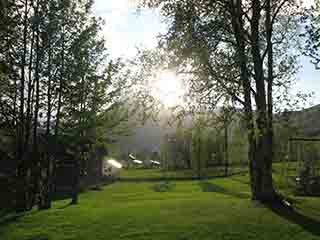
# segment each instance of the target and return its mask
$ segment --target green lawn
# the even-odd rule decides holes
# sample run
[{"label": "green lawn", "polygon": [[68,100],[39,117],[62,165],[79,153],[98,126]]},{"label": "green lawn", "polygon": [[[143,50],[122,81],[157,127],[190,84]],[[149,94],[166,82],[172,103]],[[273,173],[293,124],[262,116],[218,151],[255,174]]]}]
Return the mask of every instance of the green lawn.
[{"label": "green lawn", "polygon": [[[137,168],[137,169],[132,168],[130,169],[121,169],[120,176],[122,178],[164,178],[162,177],[168,178],[172,177],[175,178],[196,177],[198,176],[198,172],[196,170],[192,169],[183,169],[174,171],[172,170],[163,170],[158,168],[148,169],[142,169]],[[221,166],[217,166],[219,167],[215,167],[205,168],[201,169],[201,175],[204,176],[224,176],[225,171],[225,167]],[[247,167],[235,166],[230,166],[229,169],[229,173],[233,173],[237,172],[246,171]]]},{"label": "green lawn", "polygon": [[261,205],[249,200],[250,195],[247,177],[234,176],[226,179],[222,178],[206,181],[186,181],[172,182],[167,185],[149,182],[139,183],[117,183],[103,187],[103,191],[90,191],[81,195],[79,205],[73,206],[68,206],[66,201],[59,201],[55,202],[53,209],[45,211],[33,211],[12,221],[9,216],[1,219],[0,240],[103,240],[107,239],[116,240],[134,240],[139,239],[152,240],[156,239],[167,240],[196,240],[201,239],[208,240],[221,239],[225,240],[240,239],[275,239],[302,240],[320,239],[320,201],[316,198],[295,198],[295,206],[298,212],[293,214],[276,213]]}]

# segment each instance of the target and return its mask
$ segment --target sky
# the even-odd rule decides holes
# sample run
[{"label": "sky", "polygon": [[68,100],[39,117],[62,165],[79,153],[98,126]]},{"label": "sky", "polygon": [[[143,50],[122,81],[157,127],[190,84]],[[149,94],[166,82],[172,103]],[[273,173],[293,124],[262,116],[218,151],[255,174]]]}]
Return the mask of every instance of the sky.
[{"label": "sky", "polygon": [[103,31],[109,47],[109,51],[112,57],[131,57],[135,55],[137,47],[144,47],[151,48],[157,46],[157,38],[158,34],[166,30],[166,25],[161,22],[159,13],[155,10],[147,10],[139,12],[133,4],[130,4],[131,0],[95,0],[94,11],[95,15],[102,17],[105,21],[105,25]]},{"label": "sky", "polygon": [[[103,30],[103,35],[105,36],[110,55],[113,58],[121,57],[128,58],[133,57],[137,52],[137,47],[154,48],[157,44],[157,35],[166,31],[166,25],[162,21],[159,12],[155,10],[144,10],[138,13],[131,0],[95,0],[94,9],[94,14],[103,18],[105,22]],[[320,104],[320,70],[316,71],[308,58],[304,57],[300,57],[300,63],[301,67],[297,76],[298,81],[296,85],[293,89],[293,93],[299,91],[307,93],[315,92],[315,96],[312,100],[312,104]],[[306,5],[309,6],[312,0],[304,0]]]}]

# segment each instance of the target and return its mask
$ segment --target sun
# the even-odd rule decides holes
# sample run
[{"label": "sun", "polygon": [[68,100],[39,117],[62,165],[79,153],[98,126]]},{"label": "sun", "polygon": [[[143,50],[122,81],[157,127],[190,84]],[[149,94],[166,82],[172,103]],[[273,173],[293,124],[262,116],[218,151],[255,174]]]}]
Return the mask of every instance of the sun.
[{"label": "sun", "polygon": [[185,94],[185,89],[182,83],[182,81],[174,72],[170,71],[162,71],[158,73],[157,73],[154,79],[152,79],[151,84],[151,92],[155,99],[156,99],[161,102],[164,106],[168,107],[172,107],[180,105],[183,103],[183,97]]}]

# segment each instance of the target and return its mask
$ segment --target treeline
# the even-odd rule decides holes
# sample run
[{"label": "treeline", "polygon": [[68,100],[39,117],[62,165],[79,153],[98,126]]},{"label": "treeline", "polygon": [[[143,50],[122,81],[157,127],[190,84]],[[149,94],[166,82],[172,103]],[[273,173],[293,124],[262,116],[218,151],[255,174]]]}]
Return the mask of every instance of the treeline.
[{"label": "treeline", "polygon": [[[213,113],[194,114],[190,119],[178,122],[174,132],[166,135],[163,140],[160,149],[160,158],[162,165],[169,169],[184,169],[182,168],[192,169],[200,175],[205,168],[212,167],[218,167],[227,175],[232,171],[232,167],[248,167],[249,161],[247,153],[248,149],[248,140],[244,137],[247,133],[242,109],[237,109],[230,107],[221,107],[220,110]],[[307,136],[308,129],[298,127],[292,120],[292,114],[301,115],[310,112],[310,108],[306,110],[297,112],[285,112],[274,115],[274,121],[273,162],[281,162],[290,160],[288,145],[289,139],[298,136]],[[311,119],[316,112],[313,114],[308,114]],[[310,154],[317,152],[313,149]],[[312,149],[309,145],[306,149]]]},{"label": "treeline", "polygon": [[244,166],[248,166],[248,159],[247,155],[248,141],[242,137],[246,132],[243,119],[243,115],[240,111],[231,113],[225,111],[223,107],[220,112],[209,114],[211,113],[195,114],[192,118],[192,123],[179,123],[175,132],[166,136],[161,146],[161,160],[166,167],[170,169],[179,169],[184,168],[193,169],[200,177],[203,169],[210,167],[217,167],[222,170],[222,174],[228,175],[230,165]]},{"label": "treeline", "polygon": [[72,0],[7,0],[1,2],[0,33],[0,134],[2,139],[1,154],[2,161],[6,161],[13,171],[14,183],[15,209],[23,211],[29,209],[36,204],[41,208],[49,208],[51,204],[52,180],[56,161],[61,160],[62,156],[71,155],[78,167],[74,167],[77,175],[85,171],[85,162],[96,149],[104,149],[107,137],[104,131],[106,125],[110,128],[118,126],[127,116],[126,111],[121,110],[120,92],[126,86],[125,79],[120,60],[116,62],[108,61],[105,42],[100,33],[103,20],[93,16],[91,12],[93,1],[89,0],[80,1]]}]

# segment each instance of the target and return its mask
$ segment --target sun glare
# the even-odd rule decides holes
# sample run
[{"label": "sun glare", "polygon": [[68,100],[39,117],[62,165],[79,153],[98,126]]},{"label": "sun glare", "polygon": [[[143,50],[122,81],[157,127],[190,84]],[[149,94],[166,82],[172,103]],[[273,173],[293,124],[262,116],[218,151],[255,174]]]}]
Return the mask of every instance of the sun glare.
[{"label": "sun glare", "polygon": [[172,107],[183,104],[183,96],[185,93],[185,89],[182,84],[182,82],[174,72],[168,71],[162,71],[164,72],[159,72],[155,78],[156,79],[153,79],[151,83],[152,87],[152,95],[163,104],[167,107]]}]

